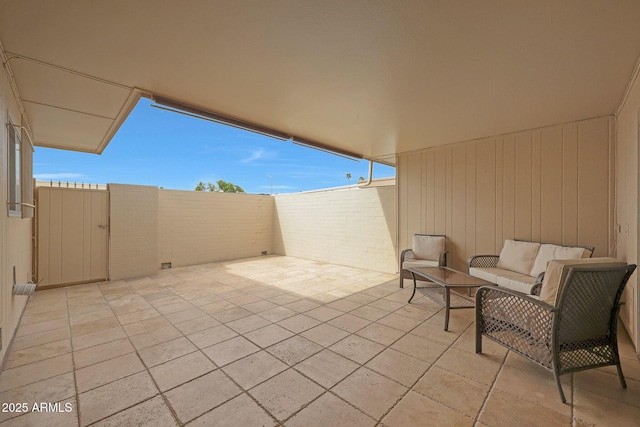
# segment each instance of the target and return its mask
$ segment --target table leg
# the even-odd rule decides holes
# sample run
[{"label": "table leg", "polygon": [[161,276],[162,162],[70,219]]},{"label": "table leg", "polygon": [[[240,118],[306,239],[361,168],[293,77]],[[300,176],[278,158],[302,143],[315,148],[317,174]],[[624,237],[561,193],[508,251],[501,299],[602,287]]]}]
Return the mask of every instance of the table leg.
[{"label": "table leg", "polygon": [[415,295],[417,287],[417,284],[415,274],[412,272],[411,272],[413,280],[414,287],[413,288],[413,292],[408,302],[409,303],[410,303]]},{"label": "table leg", "polygon": [[449,318],[450,310],[450,289],[449,287],[445,287],[445,320],[444,331],[448,331]]}]

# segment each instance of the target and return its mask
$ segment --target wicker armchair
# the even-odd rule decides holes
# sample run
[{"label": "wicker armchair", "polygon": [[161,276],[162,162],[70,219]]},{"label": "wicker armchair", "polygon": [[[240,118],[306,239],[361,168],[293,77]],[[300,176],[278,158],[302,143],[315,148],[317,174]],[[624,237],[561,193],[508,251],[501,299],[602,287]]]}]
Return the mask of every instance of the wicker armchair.
[{"label": "wicker armchair", "polygon": [[561,278],[554,306],[530,295],[496,287],[481,287],[476,294],[476,353],[482,353],[482,337],[485,336],[553,372],[562,402],[566,403],[560,380],[560,375],[610,365],[616,365],[622,388],[626,386],[620,363],[617,342],[617,320],[620,307],[620,298],[625,285],[637,265],[617,265],[611,266],[581,264],[567,267],[566,272]]},{"label": "wicker armchair", "polygon": [[[446,246],[446,235],[441,235],[417,234],[413,237],[412,248],[406,249],[401,252],[399,265],[400,269],[399,287],[403,289],[403,280],[406,278],[411,280],[413,276],[406,270],[411,267],[444,267],[447,263],[447,250],[443,250]],[[428,241],[427,245],[431,246],[435,244],[439,246],[437,253],[422,258],[418,257],[420,253],[418,248],[421,244],[420,240],[426,240]],[[433,252],[433,246],[429,252]]]}]

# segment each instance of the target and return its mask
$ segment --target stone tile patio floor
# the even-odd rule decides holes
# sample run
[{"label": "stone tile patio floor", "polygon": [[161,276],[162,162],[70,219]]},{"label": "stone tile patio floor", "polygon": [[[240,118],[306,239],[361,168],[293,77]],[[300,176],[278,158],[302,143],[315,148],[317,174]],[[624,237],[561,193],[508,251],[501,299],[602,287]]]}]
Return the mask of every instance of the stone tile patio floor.
[{"label": "stone tile patio floor", "polygon": [[36,292],[30,299],[0,378],[0,402],[5,403],[50,403],[61,402],[57,412],[0,412],[1,426],[148,425],[159,426],[397,426],[428,425],[485,426],[542,425],[547,426],[640,425],[640,364],[623,329],[619,337],[628,389],[621,389],[613,368],[603,368],[564,376],[564,388],[570,404],[561,404],[551,373],[485,339],[483,355],[474,354],[473,310],[453,310],[449,333],[443,331],[443,309],[421,297],[406,305],[411,288],[398,289],[397,276],[287,257],[272,256],[165,270],[154,276],[141,279],[83,285]]}]

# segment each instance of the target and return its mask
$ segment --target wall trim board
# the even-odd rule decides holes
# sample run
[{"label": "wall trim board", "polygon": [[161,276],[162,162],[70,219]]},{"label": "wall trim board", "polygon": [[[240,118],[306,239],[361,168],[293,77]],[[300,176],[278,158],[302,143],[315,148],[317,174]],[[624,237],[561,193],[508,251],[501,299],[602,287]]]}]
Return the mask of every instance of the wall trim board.
[{"label": "wall trim board", "polygon": [[617,116],[615,115],[602,115],[571,122],[565,122],[553,124],[527,129],[510,132],[494,135],[483,136],[469,140],[452,142],[444,144],[439,144],[424,148],[397,153],[397,157],[418,153],[421,153],[429,150],[467,144],[482,141],[489,139],[502,138],[522,133],[539,131],[572,124],[578,124],[591,121],[605,119],[611,119],[615,121]]}]

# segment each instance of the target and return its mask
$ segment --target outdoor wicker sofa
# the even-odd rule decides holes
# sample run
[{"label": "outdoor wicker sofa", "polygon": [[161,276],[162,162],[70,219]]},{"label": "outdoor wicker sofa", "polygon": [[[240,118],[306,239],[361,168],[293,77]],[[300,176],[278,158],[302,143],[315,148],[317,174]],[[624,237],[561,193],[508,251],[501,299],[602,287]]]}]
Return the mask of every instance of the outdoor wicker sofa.
[{"label": "outdoor wicker sofa", "polygon": [[546,268],[549,261],[571,259],[590,258],[594,251],[594,247],[571,246],[507,239],[504,244],[500,255],[477,255],[470,258],[467,264],[469,274],[496,284],[502,287],[525,293],[534,295],[539,293]]},{"label": "outdoor wicker sofa", "polygon": [[499,287],[480,287],[476,294],[476,353],[482,353],[482,337],[485,336],[553,372],[562,402],[567,403],[559,377],[564,374],[611,365],[616,365],[621,386],[626,388],[617,345],[617,322],[622,291],[636,267],[610,258],[593,258],[577,260],[551,261],[547,269],[539,297]]}]

